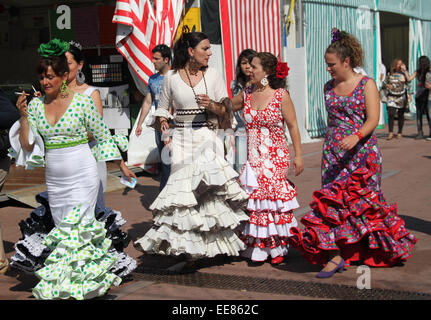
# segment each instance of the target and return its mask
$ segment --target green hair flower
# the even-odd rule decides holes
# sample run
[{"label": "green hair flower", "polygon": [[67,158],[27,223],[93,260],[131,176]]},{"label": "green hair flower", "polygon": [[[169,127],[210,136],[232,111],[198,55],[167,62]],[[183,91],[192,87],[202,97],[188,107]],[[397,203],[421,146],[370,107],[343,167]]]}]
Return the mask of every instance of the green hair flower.
[{"label": "green hair flower", "polygon": [[46,57],[59,56],[63,54],[69,50],[69,43],[61,40],[59,39],[52,39],[52,40],[45,44],[41,44],[38,50],[39,54],[43,57]]}]

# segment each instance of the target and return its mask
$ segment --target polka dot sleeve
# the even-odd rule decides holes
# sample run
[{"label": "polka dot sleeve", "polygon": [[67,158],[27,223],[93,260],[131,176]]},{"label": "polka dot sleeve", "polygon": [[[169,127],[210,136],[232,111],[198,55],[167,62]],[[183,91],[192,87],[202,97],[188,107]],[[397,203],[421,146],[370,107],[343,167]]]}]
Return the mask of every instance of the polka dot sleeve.
[{"label": "polka dot sleeve", "polygon": [[34,127],[32,128],[37,128],[36,121],[36,113],[39,107],[40,109],[42,102],[39,98],[35,98],[30,101],[30,102],[27,109],[28,113],[27,119],[30,126]]},{"label": "polka dot sleeve", "polygon": [[85,126],[92,134],[98,143],[92,150],[94,156],[99,161],[121,160],[122,158],[119,149],[123,151],[127,151],[128,143],[126,136],[116,135],[112,136],[107,126],[98,112],[94,102],[90,97],[86,97],[83,106]]}]

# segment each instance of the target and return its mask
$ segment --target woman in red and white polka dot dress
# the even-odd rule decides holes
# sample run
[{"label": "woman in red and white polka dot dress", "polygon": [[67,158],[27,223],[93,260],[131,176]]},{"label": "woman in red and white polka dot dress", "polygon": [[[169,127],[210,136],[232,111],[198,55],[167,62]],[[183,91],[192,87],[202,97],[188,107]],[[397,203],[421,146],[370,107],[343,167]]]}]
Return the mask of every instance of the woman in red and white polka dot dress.
[{"label": "woman in red and white polka dot dress", "polygon": [[291,137],[295,153],[293,164],[296,176],[303,172],[303,165],[300,136],[293,104],[288,93],[285,89],[288,70],[287,64],[278,62],[276,57],[269,53],[260,53],[251,61],[252,69],[251,80],[254,86],[244,89],[243,93],[233,98],[234,111],[244,107],[244,120],[246,125],[248,150],[247,161],[241,171],[240,182],[243,187],[250,195],[247,208],[250,219],[240,230],[241,238],[247,246],[242,255],[254,261],[265,261],[271,255],[271,263],[277,264],[282,262],[288,251],[288,244],[287,239],[290,235],[290,228],[298,225],[292,211],[299,207],[296,197],[296,187],[287,179],[290,157],[287,140],[284,130],[284,123],[286,123]]}]

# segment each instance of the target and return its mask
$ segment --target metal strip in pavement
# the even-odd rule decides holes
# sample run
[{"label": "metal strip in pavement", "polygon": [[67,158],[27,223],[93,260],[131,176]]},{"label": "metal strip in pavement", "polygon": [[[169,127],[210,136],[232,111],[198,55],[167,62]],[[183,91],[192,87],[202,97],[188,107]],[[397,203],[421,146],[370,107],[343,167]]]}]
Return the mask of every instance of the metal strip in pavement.
[{"label": "metal strip in pavement", "polygon": [[183,273],[169,272],[165,270],[146,268],[141,268],[132,273],[134,280],[144,280],[183,286],[200,287],[229,290],[258,292],[319,298],[349,300],[431,300],[430,293],[405,291],[389,289],[375,288],[362,290],[353,285],[323,283],[285,279],[248,276],[207,273],[197,271],[190,273]]},{"label": "metal strip in pavement", "polygon": [[146,281],[140,280],[123,288],[117,290],[101,298],[103,300],[118,300],[122,298],[130,295],[141,289],[151,285],[152,284],[156,282],[152,281]]}]

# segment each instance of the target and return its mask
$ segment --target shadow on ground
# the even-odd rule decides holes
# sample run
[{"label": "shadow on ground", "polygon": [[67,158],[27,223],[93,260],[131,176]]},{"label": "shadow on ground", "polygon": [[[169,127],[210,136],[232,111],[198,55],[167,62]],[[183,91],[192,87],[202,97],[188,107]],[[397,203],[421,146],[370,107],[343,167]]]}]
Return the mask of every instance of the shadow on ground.
[{"label": "shadow on ground", "polygon": [[399,215],[399,217],[403,219],[405,221],[407,229],[416,231],[430,235],[431,235],[431,222],[429,221],[414,217],[403,215]]}]

